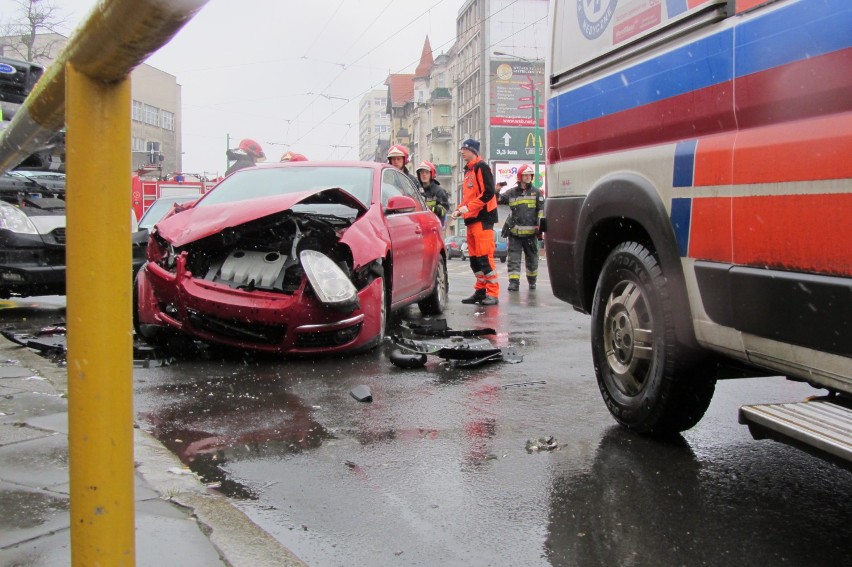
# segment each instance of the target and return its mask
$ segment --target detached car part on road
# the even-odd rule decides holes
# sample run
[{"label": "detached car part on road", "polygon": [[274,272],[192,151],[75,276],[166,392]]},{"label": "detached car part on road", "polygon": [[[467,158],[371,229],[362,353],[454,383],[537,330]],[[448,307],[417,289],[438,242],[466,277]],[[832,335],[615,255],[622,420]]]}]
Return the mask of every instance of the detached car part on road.
[{"label": "detached car part on road", "polygon": [[166,218],[153,228],[148,246],[148,263],[137,275],[137,333],[153,343],[174,331],[204,341],[240,348],[285,354],[332,353],[367,349],[382,341],[389,312],[416,303],[425,315],[442,314],[447,302],[448,286],[445,251],[439,218],[430,212],[414,184],[400,172],[384,164],[362,162],[294,162],[263,165],[235,172],[186,210]]}]

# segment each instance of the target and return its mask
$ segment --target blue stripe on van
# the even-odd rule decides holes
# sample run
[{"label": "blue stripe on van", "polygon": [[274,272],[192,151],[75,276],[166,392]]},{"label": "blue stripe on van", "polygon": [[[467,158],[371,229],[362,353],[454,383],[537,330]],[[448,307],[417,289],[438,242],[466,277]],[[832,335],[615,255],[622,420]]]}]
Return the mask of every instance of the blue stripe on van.
[{"label": "blue stripe on van", "polygon": [[736,28],[736,76],[740,77],[807,58],[828,53],[849,47],[852,43],[852,3],[848,0],[818,0],[809,2],[801,1],[775,11],[769,11],[763,16],[746,20]]},{"label": "blue stripe on van", "polygon": [[[742,76],[852,46],[852,0],[816,0],[796,2],[773,11],[770,6],[758,18],[750,14],[746,20],[735,28],[729,28],[668,52],[624,70],[551,98],[548,102],[547,129],[552,131],[623,111],[635,108],[731,80],[736,76]],[[733,67],[736,52],[736,73]]]},{"label": "blue stripe on van", "polygon": [[692,200],[689,198],[673,198],[671,204],[671,221],[678,247],[679,253],[681,257],[686,257],[688,253],[689,234]]},{"label": "blue stripe on van", "polygon": [[694,178],[694,168],[695,152],[697,144],[697,140],[689,140],[676,143],[673,174],[673,187],[692,187]]},{"label": "blue stripe on van", "polygon": [[733,30],[726,30],[676,49],[607,77],[565,93],[549,101],[548,116],[548,127],[550,131],[690,92],[733,79]]}]

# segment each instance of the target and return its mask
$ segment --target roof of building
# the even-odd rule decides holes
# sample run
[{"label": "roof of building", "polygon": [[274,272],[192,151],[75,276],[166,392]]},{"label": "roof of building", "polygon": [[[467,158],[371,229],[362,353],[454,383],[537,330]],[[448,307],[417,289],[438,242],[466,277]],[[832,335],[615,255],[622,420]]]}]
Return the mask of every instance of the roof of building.
[{"label": "roof of building", "polygon": [[415,78],[428,77],[431,69],[434,64],[434,61],[429,39],[427,34],[424,44],[420,61],[415,71]]},{"label": "roof of building", "polygon": [[398,108],[404,106],[406,102],[413,100],[414,95],[413,74],[390,74],[386,82],[388,86],[389,98],[389,107]]}]

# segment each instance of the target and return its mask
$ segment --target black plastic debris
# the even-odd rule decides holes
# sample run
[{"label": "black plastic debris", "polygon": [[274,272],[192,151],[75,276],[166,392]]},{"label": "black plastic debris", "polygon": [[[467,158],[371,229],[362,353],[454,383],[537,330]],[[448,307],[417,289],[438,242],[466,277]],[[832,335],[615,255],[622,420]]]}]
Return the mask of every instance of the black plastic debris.
[{"label": "black plastic debris", "polygon": [[552,451],[558,448],[559,446],[554,436],[549,436],[547,437],[542,437],[538,439],[528,439],[526,443],[526,449],[528,453],[531,453],[541,451]]},{"label": "black plastic debris", "polygon": [[391,363],[400,368],[408,369],[421,367],[425,365],[427,360],[427,355],[423,353],[412,353],[404,352],[399,349],[394,349],[389,356]]},{"label": "black plastic debris", "polygon": [[350,391],[350,395],[356,400],[360,402],[372,402],[373,398],[369,387],[365,385],[359,385],[354,388]]},{"label": "black plastic debris", "polygon": [[492,335],[496,335],[496,330],[492,328],[473,329],[463,330],[455,330],[449,329],[445,319],[437,319],[433,320],[426,320],[422,323],[408,323],[404,325],[412,334],[420,336],[447,337],[475,337]]},{"label": "black plastic debris", "polygon": [[[393,335],[390,340],[400,348],[391,353],[391,363],[404,368],[413,368],[425,364],[425,356],[434,355],[444,359],[450,368],[466,368],[497,361],[512,363],[522,362],[523,356],[511,348],[499,348],[483,336],[496,335],[496,330],[492,328],[457,330],[448,329],[445,319],[426,320],[422,323],[409,323],[403,327],[410,334],[416,337]],[[405,353],[418,355],[417,359]]]}]

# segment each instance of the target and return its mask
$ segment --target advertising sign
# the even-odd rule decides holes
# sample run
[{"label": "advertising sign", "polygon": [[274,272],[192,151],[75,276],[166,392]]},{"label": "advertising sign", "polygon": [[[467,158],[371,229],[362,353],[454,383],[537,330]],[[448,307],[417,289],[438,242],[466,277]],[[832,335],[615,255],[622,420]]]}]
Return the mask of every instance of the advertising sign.
[{"label": "advertising sign", "polygon": [[501,126],[491,126],[490,131],[490,147],[492,159],[517,160],[528,160],[531,164],[535,159],[535,153],[538,148],[539,162],[544,160],[543,144],[544,128],[539,128],[537,138],[534,127],[525,128]]},{"label": "advertising sign", "polygon": [[[494,177],[495,185],[502,181],[507,183],[506,189],[513,187],[517,184],[517,172],[519,167],[525,163],[532,165],[530,161],[506,161],[498,160],[492,162],[492,170]],[[544,164],[541,164],[539,174],[542,181],[542,190],[545,186],[545,169]]]},{"label": "advertising sign", "polygon": [[491,102],[490,117],[490,126],[534,127],[535,103],[538,98],[538,109],[539,126],[543,126],[543,108],[544,61],[501,61],[491,60],[490,98]]}]

